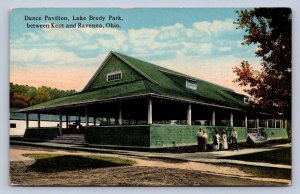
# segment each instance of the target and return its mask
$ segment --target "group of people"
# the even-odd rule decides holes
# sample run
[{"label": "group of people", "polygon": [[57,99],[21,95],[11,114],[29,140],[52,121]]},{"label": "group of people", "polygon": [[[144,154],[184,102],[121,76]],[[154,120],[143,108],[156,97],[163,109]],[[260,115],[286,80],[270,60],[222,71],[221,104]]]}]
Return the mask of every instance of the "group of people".
[{"label": "group of people", "polygon": [[[228,150],[228,144],[226,131],[225,130],[223,130],[221,136],[219,131],[215,131],[217,132],[213,135],[213,150],[217,151],[218,150]],[[198,147],[199,151],[207,151],[207,144],[208,136],[206,132],[202,129],[200,128],[196,134],[197,136],[198,143]],[[231,137],[233,146],[233,150],[238,150],[237,137],[237,133],[235,129],[233,128],[231,133]]]}]

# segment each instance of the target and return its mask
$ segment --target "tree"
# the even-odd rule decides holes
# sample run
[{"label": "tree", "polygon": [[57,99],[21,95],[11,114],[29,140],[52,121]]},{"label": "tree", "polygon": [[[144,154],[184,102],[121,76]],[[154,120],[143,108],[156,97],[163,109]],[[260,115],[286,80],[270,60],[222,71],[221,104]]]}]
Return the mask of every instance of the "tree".
[{"label": "tree", "polygon": [[44,86],[37,88],[30,86],[26,85],[22,85],[10,83],[10,107],[13,108],[23,108],[29,106],[47,101],[53,99],[59,98],[65,96],[71,95],[77,92],[74,90],[66,90],[66,91]]},{"label": "tree", "polygon": [[32,104],[37,104],[43,102],[44,102],[50,99],[50,95],[46,88],[44,87],[39,87],[36,91],[36,92],[33,98],[32,99]]},{"label": "tree", "polygon": [[18,92],[13,92],[15,93],[11,93],[10,96],[10,106],[12,107],[16,107],[23,108],[27,106],[28,106],[28,100],[26,96],[22,93]]},{"label": "tree", "polygon": [[291,34],[292,19],[291,16],[291,9],[287,8],[256,8],[256,9],[237,11],[239,16],[235,24],[238,24],[237,29],[245,29],[244,44],[248,45],[253,44],[257,45],[258,49],[255,53],[257,57],[261,58],[261,70],[254,70],[247,61],[243,61],[239,67],[234,67],[232,72],[236,73],[237,77],[233,82],[238,83],[240,86],[245,87],[244,91],[254,97],[257,106],[269,112],[275,112],[284,114],[285,117],[290,118],[291,116]]}]

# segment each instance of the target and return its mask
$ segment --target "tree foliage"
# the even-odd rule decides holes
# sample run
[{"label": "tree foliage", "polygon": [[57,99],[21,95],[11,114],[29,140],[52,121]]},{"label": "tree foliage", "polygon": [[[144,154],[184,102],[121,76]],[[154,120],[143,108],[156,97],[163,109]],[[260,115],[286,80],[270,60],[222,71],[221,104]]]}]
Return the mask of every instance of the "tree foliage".
[{"label": "tree foliage", "polygon": [[10,83],[10,107],[13,108],[23,108],[29,106],[47,101],[53,99],[73,94],[77,91],[74,90],[66,90],[66,91],[44,86],[36,88],[31,86],[25,85],[21,85]]},{"label": "tree foliage", "polygon": [[237,22],[234,22],[239,26],[236,28],[245,29],[244,44],[248,45],[253,44],[257,45],[257,50],[255,53],[257,57],[261,58],[261,70],[254,70],[250,64],[246,61],[241,62],[241,66],[233,68],[234,74],[235,72],[238,78],[233,81],[246,88],[243,90],[254,97],[256,105],[270,112],[274,112],[283,113],[286,117],[290,118],[291,114],[291,54],[292,21],[291,16],[291,9],[287,8],[256,8],[256,9],[237,11],[239,16]]}]

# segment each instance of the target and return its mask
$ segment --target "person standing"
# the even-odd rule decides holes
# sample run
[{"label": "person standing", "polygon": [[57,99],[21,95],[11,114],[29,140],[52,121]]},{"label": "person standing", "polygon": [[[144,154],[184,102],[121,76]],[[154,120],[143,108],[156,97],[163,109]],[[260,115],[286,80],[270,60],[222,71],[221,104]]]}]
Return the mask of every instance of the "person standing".
[{"label": "person standing", "polygon": [[232,138],[233,148],[233,152],[236,148],[237,152],[239,150],[238,146],[237,139],[238,138],[236,130],[233,128],[232,131]]},{"label": "person standing", "polygon": [[213,148],[215,151],[219,150],[220,146],[219,148],[220,142],[220,136],[218,130],[213,136]]},{"label": "person standing", "polygon": [[228,145],[226,132],[224,129],[222,136],[222,148],[223,150],[227,150],[228,149]]},{"label": "person standing", "polygon": [[201,151],[202,151],[202,143],[203,145],[202,141],[203,142],[202,138],[203,134],[203,132],[201,128],[200,127],[197,133],[196,133],[198,144],[198,150]]},{"label": "person standing", "polygon": [[201,150],[206,151],[207,151],[207,146],[208,136],[206,132],[206,131],[203,130],[203,134],[202,137],[203,143],[202,141],[203,145],[202,143],[203,149]]}]

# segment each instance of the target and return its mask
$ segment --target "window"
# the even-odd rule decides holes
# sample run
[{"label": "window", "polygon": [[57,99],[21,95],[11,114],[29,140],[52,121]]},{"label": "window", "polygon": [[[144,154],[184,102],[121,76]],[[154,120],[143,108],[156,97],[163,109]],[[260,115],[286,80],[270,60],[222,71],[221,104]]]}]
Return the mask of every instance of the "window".
[{"label": "window", "polygon": [[10,128],[16,128],[16,123],[10,123]]},{"label": "window", "polygon": [[117,72],[112,72],[107,74],[107,82],[114,81],[122,79],[122,72],[120,71],[115,71]]},{"label": "window", "polygon": [[186,80],[186,88],[188,88],[193,90],[197,90],[197,82],[192,80]]},{"label": "window", "polygon": [[250,102],[250,98],[248,97],[244,97],[244,102],[245,104],[249,104]]}]

